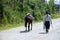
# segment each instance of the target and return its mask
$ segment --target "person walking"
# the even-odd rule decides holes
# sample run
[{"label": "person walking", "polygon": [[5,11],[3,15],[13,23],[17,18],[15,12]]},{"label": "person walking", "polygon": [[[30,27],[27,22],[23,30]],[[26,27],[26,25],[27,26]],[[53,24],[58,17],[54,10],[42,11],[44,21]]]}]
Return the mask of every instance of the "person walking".
[{"label": "person walking", "polygon": [[48,33],[50,28],[50,24],[52,24],[51,16],[48,11],[46,11],[46,15],[45,15],[43,20],[44,22],[43,21],[44,25],[45,30],[46,28],[46,33]]}]

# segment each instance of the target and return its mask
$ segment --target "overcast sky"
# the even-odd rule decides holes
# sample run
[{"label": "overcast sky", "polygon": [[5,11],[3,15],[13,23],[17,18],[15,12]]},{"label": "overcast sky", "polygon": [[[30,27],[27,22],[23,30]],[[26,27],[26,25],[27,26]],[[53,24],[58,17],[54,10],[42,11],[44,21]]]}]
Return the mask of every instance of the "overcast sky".
[{"label": "overcast sky", "polygon": [[55,4],[59,4],[60,6],[60,0],[55,0]]},{"label": "overcast sky", "polygon": [[[60,0],[55,0],[54,3],[60,5]],[[50,0],[46,0],[48,4],[49,1]]]}]

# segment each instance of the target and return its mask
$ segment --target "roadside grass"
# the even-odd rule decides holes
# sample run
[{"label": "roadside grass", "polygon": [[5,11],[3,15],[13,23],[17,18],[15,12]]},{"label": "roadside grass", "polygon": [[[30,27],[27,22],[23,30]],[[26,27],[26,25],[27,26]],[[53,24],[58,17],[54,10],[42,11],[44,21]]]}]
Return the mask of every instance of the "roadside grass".
[{"label": "roadside grass", "polygon": [[[6,24],[5,26],[3,23],[1,27],[0,25],[0,31],[7,30],[13,28],[24,26],[24,22],[22,22],[18,24]],[[33,23],[36,23],[41,21],[42,20],[38,21],[33,21]]]},{"label": "roadside grass", "polygon": [[0,25],[0,31],[6,30],[12,28],[19,27],[23,25],[24,25],[24,23],[20,23],[18,24],[6,24],[5,26],[3,23],[1,27]]},{"label": "roadside grass", "polygon": [[52,16],[52,19],[59,18],[60,18],[60,14],[56,13],[58,14],[54,14],[50,15]]},{"label": "roadside grass", "polygon": [[[0,25],[0,31],[1,31],[13,28],[18,27],[20,27],[24,25],[24,22],[22,22],[18,24],[9,24],[3,25],[3,23],[1,27]],[[60,18],[60,14],[55,14],[51,15],[52,17],[52,19],[59,18]],[[39,21],[34,21],[33,23],[39,22],[43,21],[41,20]]]}]

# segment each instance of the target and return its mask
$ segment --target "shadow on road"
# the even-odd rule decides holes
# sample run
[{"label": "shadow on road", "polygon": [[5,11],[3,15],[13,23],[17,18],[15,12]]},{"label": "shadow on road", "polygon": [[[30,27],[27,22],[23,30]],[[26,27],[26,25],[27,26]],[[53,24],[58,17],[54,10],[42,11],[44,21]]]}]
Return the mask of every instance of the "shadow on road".
[{"label": "shadow on road", "polygon": [[20,33],[27,33],[29,31],[23,30],[25,31],[20,31]]},{"label": "shadow on road", "polygon": [[45,32],[41,32],[38,34],[48,34]]}]

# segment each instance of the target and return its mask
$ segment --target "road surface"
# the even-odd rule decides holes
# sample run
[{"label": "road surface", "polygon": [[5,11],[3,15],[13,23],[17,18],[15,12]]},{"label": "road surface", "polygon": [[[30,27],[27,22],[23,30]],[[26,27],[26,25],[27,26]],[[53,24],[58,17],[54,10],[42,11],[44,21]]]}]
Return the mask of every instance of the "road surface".
[{"label": "road surface", "polygon": [[33,24],[33,30],[29,32],[24,32],[25,28],[24,26],[20,27],[14,28],[7,30],[1,31],[0,34],[0,40],[60,40],[60,18],[56,18],[58,19],[54,19],[52,20],[53,26],[51,25],[50,29],[48,34],[45,33],[45,30],[43,30],[43,22],[41,22]]}]

